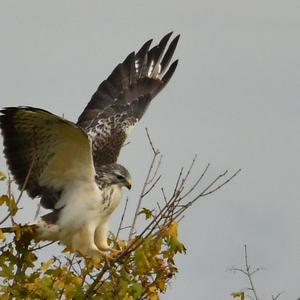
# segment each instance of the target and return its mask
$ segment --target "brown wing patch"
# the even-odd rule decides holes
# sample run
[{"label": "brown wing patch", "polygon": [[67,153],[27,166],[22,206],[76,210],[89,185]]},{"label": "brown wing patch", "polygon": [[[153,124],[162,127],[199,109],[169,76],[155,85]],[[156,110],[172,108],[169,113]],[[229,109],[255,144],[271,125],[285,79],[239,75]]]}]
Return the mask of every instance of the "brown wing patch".
[{"label": "brown wing patch", "polygon": [[26,188],[27,192],[32,197],[41,195],[44,187],[54,188],[59,191],[68,181],[80,178],[88,180],[92,180],[94,176],[94,171],[91,153],[91,146],[88,136],[76,125],[46,111],[29,107],[10,107],[1,111],[0,120],[0,125],[4,141],[4,152],[9,168],[20,188],[22,187],[31,165],[32,169]]},{"label": "brown wing patch", "polygon": [[[124,61],[115,67],[110,76],[102,82],[81,115],[78,120],[78,125],[85,129],[91,137],[93,141],[93,152],[95,162],[103,164],[116,161],[122,146],[127,136],[128,122],[134,125],[143,115],[151,101],[166,85],[174,73],[178,63],[177,59],[169,66],[179,39],[179,35],[176,36],[167,47],[169,41],[172,33],[167,33],[156,46],[150,48],[152,40],[146,42],[137,53],[131,52]],[[104,123],[108,124],[112,119],[117,122],[112,126],[110,126],[111,130],[99,130],[99,126]],[[124,117],[122,121],[118,118],[118,114]],[[94,134],[97,130],[98,134]]]}]

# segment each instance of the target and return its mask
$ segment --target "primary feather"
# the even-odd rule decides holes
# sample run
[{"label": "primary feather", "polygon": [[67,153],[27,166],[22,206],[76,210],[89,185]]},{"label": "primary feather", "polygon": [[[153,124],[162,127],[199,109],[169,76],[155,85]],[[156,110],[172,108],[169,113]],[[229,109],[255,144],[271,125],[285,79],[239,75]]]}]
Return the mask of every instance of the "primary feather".
[{"label": "primary feather", "polygon": [[150,49],[152,40],[147,41],[137,53],[133,52],[121,63],[114,69],[109,77],[101,83],[94,95],[80,116],[77,124],[83,128],[92,139],[93,155],[95,165],[106,164],[116,162],[121,148],[134,125],[140,120],[153,98],[165,87],[175,71],[178,61],[175,61],[168,67],[177,45],[179,38],[179,34],[173,39],[166,51],[165,50],[172,33],[169,33],[162,38],[159,44]]},{"label": "primary feather", "polygon": [[42,216],[38,222],[37,239],[46,240],[58,240],[70,247],[73,251],[77,251],[84,255],[98,257],[99,253],[109,249],[107,242],[109,217],[118,205],[122,195],[122,187],[131,188],[131,179],[127,169],[116,163],[121,148],[125,140],[134,126],[141,118],[152,100],[166,85],[175,71],[178,61],[176,60],[169,66],[179,39],[179,35],[175,37],[167,47],[172,32],[162,38],[158,45],[150,48],[152,40],[147,41],[137,53],[133,52],[113,70],[110,76],[102,82],[75,124],[62,118],[40,109],[29,107],[9,107],[0,111],[0,126],[4,141],[4,153],[9,167],[20,189],[25,189],[31,198],[40,197],[41,205],[52,211],[46,215]]},{"label": "primary feather", "polygon": [[[30,107],[9,107],[1,111],[0,120],[0,126],[4,141],[4,153],[9,167],[19,187],[25,189],[31,197],[42,197],[41,204],[52,209],[51,213],[42,217],[38,224],[36,239],[47,240],[59,240],[74,250],[89,256],[99,255],[99,250],[108,250],[107,239],[109,217],[119,203],[122,194],[121,190],[123,186],[130,187],[130,176],[128,172],[123,166],[116,164],[107,165],[97,170],[97,175],[93,164],[91,142],[87,134],[77,125],[46,111]],[[101,180],[97,179],[100,175]]]}]

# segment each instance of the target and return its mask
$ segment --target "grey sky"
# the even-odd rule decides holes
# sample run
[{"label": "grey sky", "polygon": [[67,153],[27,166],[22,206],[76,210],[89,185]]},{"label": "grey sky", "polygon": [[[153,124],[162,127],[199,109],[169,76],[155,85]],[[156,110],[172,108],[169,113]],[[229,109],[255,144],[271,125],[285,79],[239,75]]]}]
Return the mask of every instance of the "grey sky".
[{"label": "grey sky", "polygon": [[[199,156],[194,178],[208,162],[212,163],[210,178],[225,170],[242,168],[243,172],[231,183],[212,197],[203,199],[191,209],[181,224],[180,235],[188,250],[187,255],[177,258],[180,271],[169,292],[163,299],[231,299],[230,293],[247,285],[241,276],[226,271],[229,267],[242,265],[243,245],[248,244],[251,263],[266,268],[255,277],[262,299],[271,299],[271,294],[286,290],[280,299],[295,299],[300,296],[299,274],[300,266],[300,200],[299,183],[300,123],[299,119],[300,103],[300,1],[282,1],[272,0],[140,1],[107,2],[99,1],[32,1],[0,0],[0,106],[30,105],[43,108],[75,121],[98,85],[128,53],[139,48],[147,39],[154,37],[156,41],[170,30],[183,34],[175,56],[181,60],[176,73],[167,87],[155,100],[142,121],[133,132],[130,145],[124,148],[120,161],[130,169],[136,185],[129,195],[133,203],[139,191],[152,153],[147,149],[144,128],[148,127],[154,142],[164,155],[162,185],[170,189],[182,164],[187,166],[196,152]],[[113,220],[112,229],[117,225],[121,207]],[[0,169],[5,169],[4,158],[0,156]],[[149,206],[157,199],[148,198]]]}]

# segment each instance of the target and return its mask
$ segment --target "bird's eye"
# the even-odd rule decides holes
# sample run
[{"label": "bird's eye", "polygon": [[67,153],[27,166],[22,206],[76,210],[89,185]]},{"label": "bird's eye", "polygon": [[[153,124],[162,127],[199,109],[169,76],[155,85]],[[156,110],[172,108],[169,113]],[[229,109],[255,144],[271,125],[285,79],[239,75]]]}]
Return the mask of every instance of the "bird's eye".
[{"label": "bird's eye", "polygon": [[121,175],[117,175],[117,177],[116,175],[117,179],[122,180],[125,178]]}]

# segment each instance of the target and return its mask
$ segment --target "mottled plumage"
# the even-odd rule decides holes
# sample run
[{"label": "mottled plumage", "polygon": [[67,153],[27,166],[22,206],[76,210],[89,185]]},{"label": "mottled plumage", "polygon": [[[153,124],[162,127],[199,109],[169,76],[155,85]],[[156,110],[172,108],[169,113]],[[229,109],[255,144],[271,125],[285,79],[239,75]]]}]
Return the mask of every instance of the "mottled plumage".
[{"label": "mottled plumage", "polygon": [[77,125],[50,113],[46,111],[30,107],[9,107],[1,111],[0,120],[0,126],[4,141],[4,153],[9,167],[20,189],[24,187],[31,197],[41,197],[41,203],[44,207],[52,209],[52,212],[42,217],[37,223],[38,226],[36,240],[58,240],[74,250],[86,255],[95,257],[100,254],[100,250],[108,250],[107,239],[109,217],[118,205],[122,195],[122,186],[131,187],[131,179],[127,169],[116,163],[103,166],[95,170],[93,162],[90,137]]},{"label": "mottled plumage", "polygon": [[127,56],[125,60],[116,67],[108,78],[102,82],[79,118],[77,124],[83,128],[92,139],[93,149],[93,154],[95,165],[111,163],[116,162],[121,148],[125,140],[133,127],[141,118],[152,100],[166,85],[172,76],[177,66],[178,60],[174,61],[168,69],[168,67],[177,45],[179,39],[179,35],[173,39],[166,51],[165,50],[172,33],[170,33],[163,37],[159,44],[150,49],[152,40],[147,41],[137,53],[133,52]]},{"label": "mottled plumage", "polygon": [[116,67],[108,78],[102,82],[75,124],[62,118],[40,109],[29,107],[9,107],[0,111],[0,126],[4,142],[4,153],[11,172],[20,189],[25,188],[30,197],[39,197],[42,206],[52,211],[41,217],[37,223],[38,227],[36,238],[42,240],[57,240],[65,244],[75,251],[87,256],[98,257],[101,251],[105,251],[109,249],[107,242],[108,228],[108,223],[110,216],[118,205],[122,195],[122,187],[131,188],[131,178],[126,168],[116,163],[121,148],[125,140],[136,123],[140,120],[153,98],[161,91],[171,78],[177,66],[177,59],[169,66],[180,36],[175,37],[167,47],[170,38],[172,33],[169,33],[155,46],[150,49],[152,39],[145,43],[137,53],[133,52],[121,63]]}]

